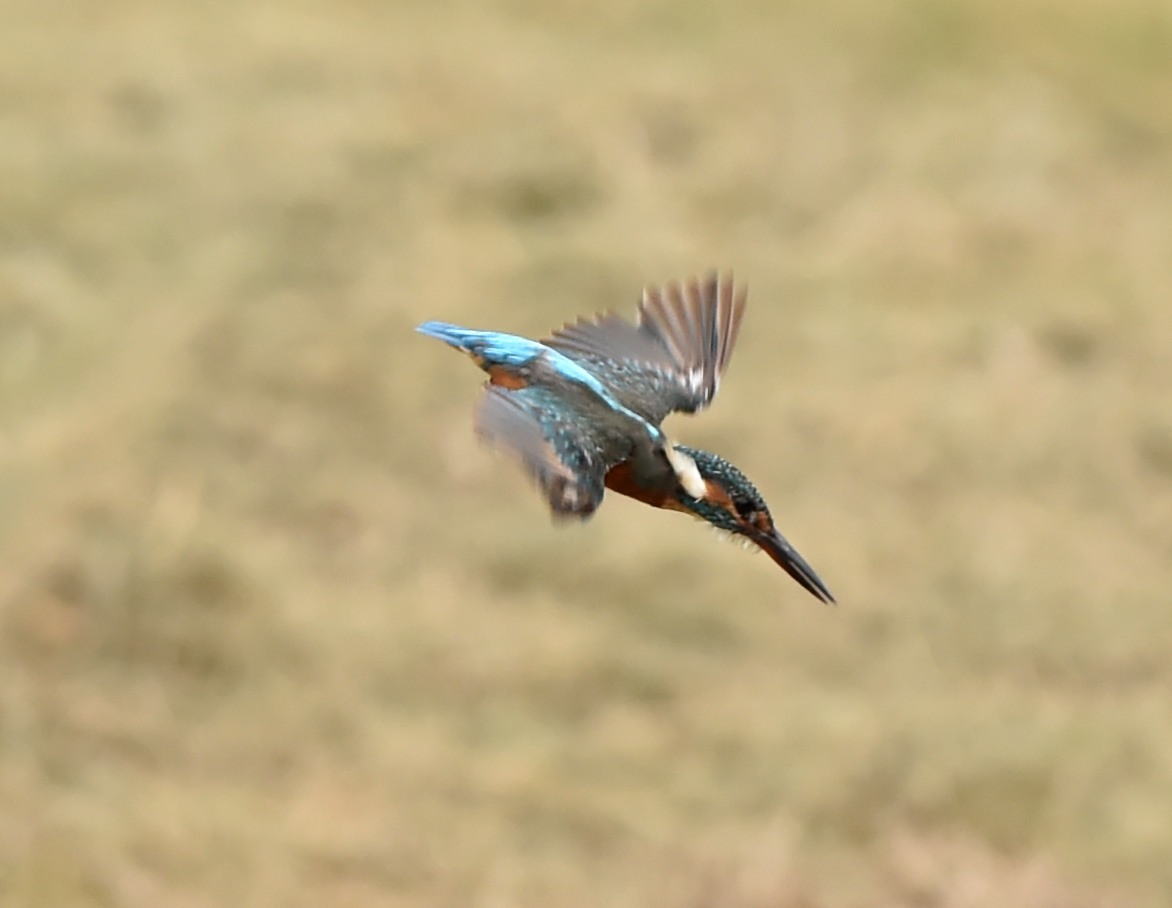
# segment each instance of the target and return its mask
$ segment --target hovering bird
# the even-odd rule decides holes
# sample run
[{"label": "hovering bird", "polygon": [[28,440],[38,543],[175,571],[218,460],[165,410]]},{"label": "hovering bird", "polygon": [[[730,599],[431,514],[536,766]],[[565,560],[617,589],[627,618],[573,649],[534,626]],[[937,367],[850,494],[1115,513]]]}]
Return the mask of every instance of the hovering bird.
[{"label": "hovering bird", "polygon": [[466,352],[489,377],[475,420],[478,435],[516,456],[541,487],[555,516],[587,519],[597,509],[607,488],[655,507],[683,511],[760,548],[804,588],[823,602],[835,602],[826,585],[775,527],[769,510],[757,489],[737,468],[715,454],[670,442],[659,425],[673,411],[693,413],[707,406],[715,395],[735,344],[746,302],[746,289],[713,272],[704,279],[644,288],[635,325],[612,312],[566,325],[541,342],[503,333],[469,329],[437,321],[424,322],[416,330]]}]

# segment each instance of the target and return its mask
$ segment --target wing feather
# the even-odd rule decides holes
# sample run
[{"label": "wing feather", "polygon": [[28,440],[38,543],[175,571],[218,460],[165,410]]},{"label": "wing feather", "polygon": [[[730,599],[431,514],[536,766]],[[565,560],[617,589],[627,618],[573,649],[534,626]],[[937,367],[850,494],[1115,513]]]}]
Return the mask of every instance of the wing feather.
[{"label": "wing feather", "polygon": [[605,474],[616,457],[608,457],[604,439],[594,437],[586,422],[558,415],[563,409],[548,388],[535,386],[514,390],[489,384],[475,417],[476,433],[484,440],[507,451],[519,460],[543,491],[555,516],[574,516],[584,519],[591,515],[601,502],[604,492]]},{"label": "wing feather", "polygon": [[730,361],[746,305],[746,290],[735,285],[731,274],[721,277],[714,271],[704,278],[645,287],[638,310],[637,325],[609,312],[590,321],[581,320],[557,330],[546,343],[588,368],[616,394],[623,404],[657,425],[671,411],[695,412],[709,404]]}]

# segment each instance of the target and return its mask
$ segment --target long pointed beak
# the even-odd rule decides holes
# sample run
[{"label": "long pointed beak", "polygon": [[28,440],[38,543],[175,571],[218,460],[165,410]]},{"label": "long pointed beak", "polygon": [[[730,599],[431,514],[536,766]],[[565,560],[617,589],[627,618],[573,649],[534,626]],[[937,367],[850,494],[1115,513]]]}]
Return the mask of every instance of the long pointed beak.
[{"label": "long pointed beak", "polygon": [[762,549],[799,584],[822,602],[833,604],[836,600],[814,570],[777,530],[766,533],[754,533],[752,539]]}]

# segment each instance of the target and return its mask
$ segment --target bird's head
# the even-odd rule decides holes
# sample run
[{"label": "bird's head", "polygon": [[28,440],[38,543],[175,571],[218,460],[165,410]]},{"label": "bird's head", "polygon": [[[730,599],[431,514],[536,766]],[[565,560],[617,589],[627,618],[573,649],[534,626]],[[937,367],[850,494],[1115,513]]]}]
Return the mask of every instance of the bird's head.
[{"label": "bird's head", "polygon": [[823,602],[834,603],[834,597],[815,572],[775,527],[769,509],[757,489],[740,470],[715,454],[675,444],[674,451],[688,456],[695,464],[703,483],[703,497],[693,497],[680,483],[673,494],[677,508],[688,512],[717,528],[762,549],[799,584]]}]

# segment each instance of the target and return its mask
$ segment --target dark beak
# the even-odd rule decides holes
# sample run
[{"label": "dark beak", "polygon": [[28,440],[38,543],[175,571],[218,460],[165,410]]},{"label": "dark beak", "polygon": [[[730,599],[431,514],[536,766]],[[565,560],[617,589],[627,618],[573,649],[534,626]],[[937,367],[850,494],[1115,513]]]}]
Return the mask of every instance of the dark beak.
[{"label": "dark beak", "polygon": [[799,584],[822,602],[834,604],[836,600],[814,570],[777,530],[773,528],[772,532],[760,532],[752,534],[751,538],[762,549]]}]

